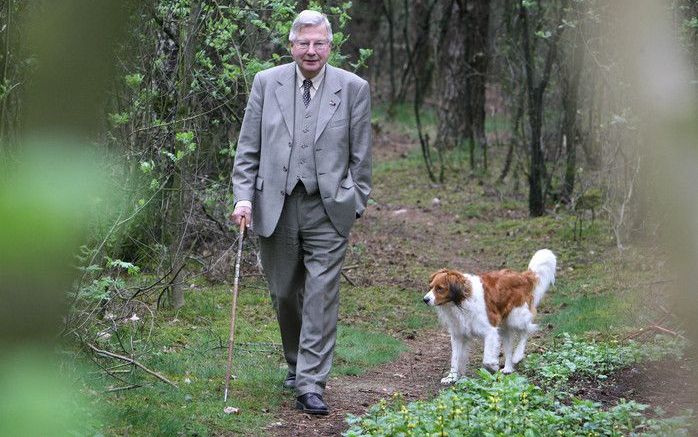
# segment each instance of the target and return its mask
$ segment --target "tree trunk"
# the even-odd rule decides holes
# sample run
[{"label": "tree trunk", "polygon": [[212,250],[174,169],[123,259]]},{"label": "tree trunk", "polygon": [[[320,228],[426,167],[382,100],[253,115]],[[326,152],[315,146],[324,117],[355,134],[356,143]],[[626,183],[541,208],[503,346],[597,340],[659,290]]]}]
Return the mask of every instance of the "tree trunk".
[{"label": "tree trunk", "polygon": [[388,114],[392,118],[394,114],[396,101],[396,89],[395,74],[396,70],[395,57],[394,18],[393,0],[383,0],[382,5],[382,9],[387,21],[388,29],[389,64],[388,75],[389,73],[390,91]]},{"label": "tree trunk", "polygon": [[[556,25],[555,31],[549,40],[549,44],[544,66],[540,80],[536,85],[535,78],[535,61],[531,47],[531,34],[528,19],[528,12],[522,0],[519,1],[519,9],[522,25],[525,72],[529,103],[528,107],[531,135],[530,146],[529,197],[529,214],[533,217],[542,216],[545,212],[545,203],[542,188],[545,171],[545,164],[541,141],[543,117],[544,92],[549,82],[552,67],[557,51],[557,44],[564,28]],[[564,10],[565,0],[561,4],[560,11]]]},{"label": "tree trunk", "polygon": [[571,62],[566,63],[568,67],[565,69],[563,77],[563,92],[562,96],[563,112],[563,136],[566,149],[566,161],[564,181],[561,194],[562,202],[569,203],[571,197],[574,189],[576,170],[576,154],[578,139],[576,125],[579,83],[584,60],[585,49],[582,39],[583,37],[581,25],[575,33],[574,44],[572,51]]},{"label": "tree trunk", "polygon": [[467,88],[463,83],[463,79],[467,74],[464,18],[466,12],[453,0],[446,0],[442,2],[441,15],[440,34],[436,43],[438,60],[438,101],[436,109],[438,122],[436,137],[434,145],[439,150],[453,149],[463,140],[463,126],[468,123],[463,121],[467,116]]},{"label": "tree trunk", "polygon": [[524,88],[521,88],[517,98],[517,102],[516,111],[511,123],[512,135],[506,157],[504,166],[498,179],[498,183],[502,183],[510,170],[513,161],[514,149],[515,145],[522,144],[518,141],[524,137],[519,134],[520,130],[521,120],[523,116],[524,109],[525,95],[526,92]]},{"label": "tree trunk", "polygon": [[[489,51],[489,32],[490,0],[467,1],[467,20],[466,29],[468,29],[469,53],[468,63],[470,72],[467,83],[468,89],[469,107],[468,112],[470,120],[470,140],[472,149],[477,148],[482,154],[482,162],[483,168],[486,172],[488,166],[487,157],[487,144],[485,127],[486,111],[485,107],[486,101],[486,86],[487,72],[490,58]],[[471,158],[471,167],[476,166],[475,160]]]},{"label": "tree trunk", "polygon": [[434,67],[430,36],[431,24],[431,19],[434,8],[439,0],[417,0],[412,2],[414,10],[412,16],[411,27],[416,38],[410,59],[414,75],[415,96],[419,100],[415,103],[421,105],[431,85]]}]

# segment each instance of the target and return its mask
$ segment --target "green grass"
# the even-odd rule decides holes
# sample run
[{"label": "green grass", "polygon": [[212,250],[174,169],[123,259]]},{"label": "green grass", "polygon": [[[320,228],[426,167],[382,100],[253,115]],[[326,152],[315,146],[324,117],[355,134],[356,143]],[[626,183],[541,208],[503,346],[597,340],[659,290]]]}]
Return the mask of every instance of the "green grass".
[{"label": "green grass", "polygon": [[[101,432],[110,435],[169,435],[184,434],[210,435],[222,432],[240,433],[246,435],[263,435],[265,427],[275,416],[282,402],[293,394],[280,388],[286,371],[281,352],[278,327],[264,282],[258,279],[243,279],[238,304],[233,375],[237,377],[231,383],[228,405],[240,408],[240,415],[224,414],[223,391],[231,298],[229,286],[204,286],[201,282],[186,295],[186,305],[178,312],[162,310],[156,317],[151,333],[149,318],[122,326],[117,332],[122,344],[129,345],[134,340],[134,358],[176,383],[179,389],[171,387],[138,370],[132,373],[120,374],[124,381],[120,383],[96,371],[85,383],[92,388],[95,399],[105,399],[107,403],[105,425]],[[359,375],[370,367],[394,360],[405,348],[404,343],[392,335],[398,330],[425,325],[431,318],[423,311],[424,321],[418,316],[409,317],[412,303],[400,298],[397,293],[380,293],[372,289],[351,287],[347,285],[342,290],[334,375]],[[110,388],[138,384],[143,387],[109,394],[96,394]],[[110,350],[120,350],[120,344],[115,334],[103,347]],[[366,299],[366,295],[376,295],[371,299]],[[104,361],[105,366],[116,363]]]},{"label": "green grass", "polygon": [[340,304],[340,322],[367,331],[377,331],[389,334],[421,328],[435,327],[437,322],[432,309],[422,303],[423,290],[406,290],[399,287],[381,286],[372,286],[370,287],[346,287],[342,292],[342,300]]},{"label": "green grass", "polygon": [[333,373],[339,375],[361,375],[367,368],[395,360],[399,353],[406,350],[405,345],[399,340],[380,333],[369,332],[346,325],[339,325],[338,330],[338,345]]},{"label": "green grass", "polygon": [[[649,255],[637,253],[620,258],[611,252],[600,255],[587,253],[588,259],[580,257],[574,267],[566,266],[559,272],[557,284],[548,294],[544,300],[543,306],[549,313],[542,316],[542,323],[553,324],[553,333],[581,333],[592,332],[611,337],[645,324],[658,317],[659,306],[654,303],[663,294],[655,286],[649,285],[661,274],[654,268],[650,268],[651,262]],[[644,264],[644,268],[637,267]]]}]

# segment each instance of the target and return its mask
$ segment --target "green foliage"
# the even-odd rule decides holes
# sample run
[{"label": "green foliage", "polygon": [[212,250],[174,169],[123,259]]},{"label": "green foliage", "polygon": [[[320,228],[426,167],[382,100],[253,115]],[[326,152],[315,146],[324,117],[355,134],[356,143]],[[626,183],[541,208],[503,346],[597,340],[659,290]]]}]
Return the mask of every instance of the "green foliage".
[{"label": "green foliage", "polygon": [[354,63],[350,63],[351,67],[355,70],[354,71],[358,70],[358,69],[366,66],[368,60],[373,53],[373,51],[374,50],[361,48],[360,50],[359,48],[359,59]]},{"label": "green foliage", "polygon": [[625,343],[620,343],[616,341],[605,342],[585,341],[580,337],[564,333],[551,343],[545,352],[530,354],[522,364],[526,371],[545,382],[546,386],[550,384],[555,387],[560,388],[567,383],[573,377],[592,378],[602,380],[607,378],[610,373],[619,369],[644,360],[657,360],[667,356],[680,358],[686,345],[681,339],[663,336],[657,336],[652,343],[642,344],[632,341]]},{"label": "green foliage", "polygon": [[109,114],[108,116],[111,123],[115,126],[122,126],[127,124],[130,120],[130,116],[127,112],[123,112],[121,113],[117,113]]},{"label": "green foliage", "polygon": [[81,287],[77,295],[79,299],[87,301],[98,301],[108,300],[111,296],[112,290],[123,288],[124,284],[123,280],[119,278],[114,278],[110,276],[101,276],[85,286]]},{"label": "green foliage", "polygon": [[371,436],[414,436],[431,435],[493,436],[600,435],[620,436],[632,433],[685,435],[687,422],[681,419],[667,421],[645,418],[642,413],[647,407],[632,401],[624,401],[606,410],[592,401],[572,398],[570,403],[563,403],[519,375],[491,374],[481,369],[476,377],[460,381],[454,388],[444,391],[434,401],[418,401],[406,405],[398,400],[392,403],[383,401],[372,407],[364,417],[350,415],[347,420],[351,428],[343,435],[348,437]]},{"label": "green foliage", "polygon": [[127,74],[125,77],[125,82],[128,87],[133,89],[136,90],[139,88],[143,81],[144,77],[142,74],[138,73],[133,73],[135,74]]},{"label": "green foliage", "polygon": [[106,256],[108,267],[126,270],[130,276],[134,276],[140,273],[140,268],[132,263],[119,260],[113,260]]},{"label": "green foliage", "polygon": [[481,369],[475,377],[462,380],[451,389],[444,391],[433,401],[421,401],[405,404],[399,396],[391,402],[383,401],[370,408],[364,417],[348,416],[350,428],[344,436],[406,436],[439,435],[488,436],[603,435],[618,436],[630,434],[649,435],[683,435],[687,434],[688,418],[650,419],[643,414],[648,406],[631,401],[622,400],[615,406],[604,408],[598,403],[566,395],[565,391],[556,391],[574,374],[602,379],[609,372],[643,359],[655,359],[662,356],[680,354],[684,345],[671,339],[660,338],[649,348],[632,342],[622,345],[615,343],[589,343],[565,333],[560,343],[552,345],[547,353],[529,355],[525,367],[544,379],[546,390],[540,388],[521,375],[492,374]]}]

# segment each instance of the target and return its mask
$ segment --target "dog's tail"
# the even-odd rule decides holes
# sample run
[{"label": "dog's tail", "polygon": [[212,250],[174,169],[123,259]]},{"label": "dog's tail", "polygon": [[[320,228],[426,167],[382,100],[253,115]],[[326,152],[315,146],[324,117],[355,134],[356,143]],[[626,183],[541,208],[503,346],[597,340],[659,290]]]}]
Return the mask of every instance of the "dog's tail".
[{"label": "dog's tail", "polygon": [[556,263],[556,258],[552,251],[543,248],[535,253],[530,262],[528,268],[536,274],[538,278],[538,282],[534,290],[534,307],[537,307],[539,303],[548,289],[555,281]]}]

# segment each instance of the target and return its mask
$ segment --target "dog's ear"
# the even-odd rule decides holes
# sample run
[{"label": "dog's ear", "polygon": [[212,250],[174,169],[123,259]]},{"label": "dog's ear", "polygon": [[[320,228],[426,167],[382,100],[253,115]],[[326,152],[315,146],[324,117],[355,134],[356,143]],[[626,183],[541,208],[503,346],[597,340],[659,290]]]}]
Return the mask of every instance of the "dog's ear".
[{"label": "dog's ear", "polygon": [[449,286],[450,300],[459,307],[463,301],[470,296],[471,292],[471,288],[469,283],[462,275],[458,274],[449,275]]},{"label": "dog's ear", "polygon": [[438,274],[447,272],[447,268],[443,268],[431,274],[429,281],[430,285],[432,283],[434,279]]}]

